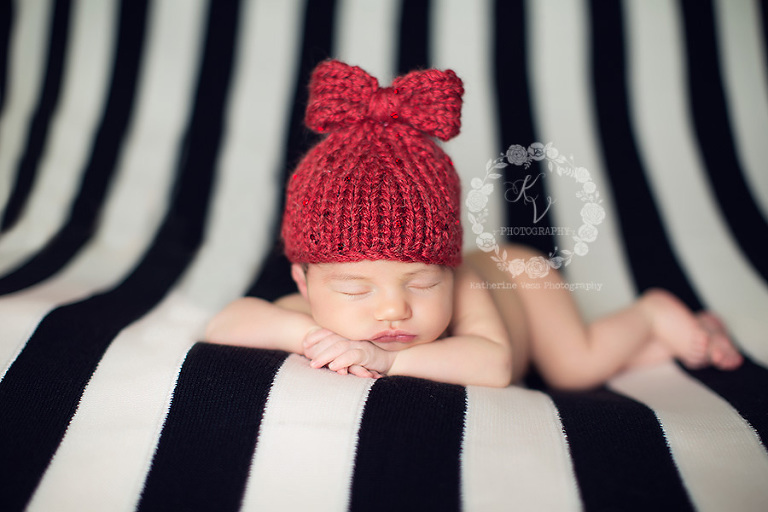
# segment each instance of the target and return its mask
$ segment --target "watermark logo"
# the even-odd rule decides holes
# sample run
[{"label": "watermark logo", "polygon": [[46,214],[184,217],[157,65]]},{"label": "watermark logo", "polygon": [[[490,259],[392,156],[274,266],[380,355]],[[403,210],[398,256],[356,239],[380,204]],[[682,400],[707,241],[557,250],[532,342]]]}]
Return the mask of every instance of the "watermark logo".
[{"label": "watermark logo", "polygon": [[[472,231],[476,236],[476,245],[481,250],[490,254],[499,269],[509,273],[514,277],[525,273],[531,278],[545,277],[551,269],[559,269],[570,264],[574,256],[585,256],[589,251],[589,244],[597,239],[599,226],[606,217],[599,192],[587,168],[577,166],[572,156],[565,157],[550,143],[546,144],[535,142],[526,148],[520,145],[512,145],[500,156],[487,162],[484,178],[475,177],[471,181],[471,186],[465,202]],[[538,223],[556,201],[549,196],[542,198],[531,191],[539,179],[546,177],[544,172],[526,173],[534,161],[546,161],[548,173],[574,180],[577,186],[576,197],[583,202],[580,212],[581,224],[577,229],[529,226],[519,227],[503,227],[497,230],[488,230],[485,225],[489,214],[487,206],[490,196],[494,189],[494,182],[503,178],[499,171],[510,165],[520,167],[520,172],[511,173],[511,181],[503,182],[506,187],[504,197],[506,201],[528,205],[531,209],[533,225]],[[570,235],[574,242],[573,249],[560,249],[556,247],[548,257],[533,257],[526,260],[518,258],[508,260],[507,250],[502,250],[496,239],[496,234],[505,235],[525,234],[554,235]]]}]

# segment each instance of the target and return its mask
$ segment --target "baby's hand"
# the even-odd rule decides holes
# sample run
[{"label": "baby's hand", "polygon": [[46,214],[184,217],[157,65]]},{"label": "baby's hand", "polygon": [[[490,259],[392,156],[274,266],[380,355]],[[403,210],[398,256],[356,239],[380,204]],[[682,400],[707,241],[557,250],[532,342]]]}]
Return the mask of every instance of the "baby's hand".
[{"label": "baby's hand", "polygon": [[304,355],[311,360],[310,365],[314,368],[320,368],[324,366],[342,375],[349,373],[361,377],[378,378],[384,375],[390,368],[394,360],[395,353],[386,351],[367,341],[356,341],[345,338],[327,329],[314,329],[307,334],[303,342]]}]

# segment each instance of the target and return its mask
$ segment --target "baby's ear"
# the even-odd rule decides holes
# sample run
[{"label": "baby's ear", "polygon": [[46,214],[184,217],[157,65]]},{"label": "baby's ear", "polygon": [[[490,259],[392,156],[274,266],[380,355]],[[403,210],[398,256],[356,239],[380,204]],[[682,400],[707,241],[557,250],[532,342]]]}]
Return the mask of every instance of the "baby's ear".
[{"label": "baby's ear", "polygon": [[293,279],[297,285],[299,291],[304,298],[308,300],[307,287],[306,274],[305,267],[302,265],[297,263],[293,263],[291,269],[291,275]]}]

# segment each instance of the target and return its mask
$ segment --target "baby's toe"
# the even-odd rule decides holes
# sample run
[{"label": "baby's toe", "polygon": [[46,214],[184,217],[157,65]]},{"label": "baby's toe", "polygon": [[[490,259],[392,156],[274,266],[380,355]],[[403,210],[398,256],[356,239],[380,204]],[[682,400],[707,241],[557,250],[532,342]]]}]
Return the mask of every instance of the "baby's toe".
[{"label": "baby's toe", "polygon": [[718,316],[710,312],[701,312],[697,317],[702,327],[709,332],[710,342],[709,358],[712,365],[720,369],[727,370],[732,370],[739,367],[743,361],[743,357],[733,343],[729,337],[724,323]]},{"label": "baby's toe", "polygon": [[700,368],[706,365],[709,359],[710,337],[706,331],[702,329],[695,329],[692,335],[692,339],[687,351],[681,357],[682,362],[689,368],[694,369]]},{"label": "baby's toe", "polygon": [[743,361],[743,357],[731,342],[725,335],[718,334],[713,336],[713,350],[717,354],[717,358],[713,357],[712,364],[720,369],[727,370],[732,370],[739,367]]}]

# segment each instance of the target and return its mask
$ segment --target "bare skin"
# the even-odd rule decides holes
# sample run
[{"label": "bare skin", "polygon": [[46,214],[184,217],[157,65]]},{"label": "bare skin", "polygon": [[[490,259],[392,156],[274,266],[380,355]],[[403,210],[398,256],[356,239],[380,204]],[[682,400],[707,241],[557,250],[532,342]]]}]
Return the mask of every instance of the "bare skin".
[{"label": "bare skin", "polygon": [[378,377],[384,375],[406,375],[455,384],[500,387],[509,385],[513,376],[511,344],[498,311],[486,291],[472,286],[479,278],[469,266],[453,270],[434,265],[379,260],[348,263],[311,265],[305,272],[299,264],[292,267],[292,274],[300,292],[280,299],[273,304],[259,299],[248,297],[233,302],[212,319],[207,329],[206,339],[213,342],[284,350],[304,355],[309,358],[313,367],[326,367],[342,375],[349,373],[362,377]]},{"label": "bare skin", "polygon": [[[319,266],[307,272],[295,264],[292,273],[300,292],[283,298],[273,304],[254,298],[243,298],[229,305],[210,322],[206,338],[214,342],[285,350],[307,356],[314,368],[326,367],[338,373],[374,378],[386,375],[407,375],[451,383],[502,387],[521,380],[530,364],[535,364],[548,384],[559,389],[579,390],[596,387],[623,370],[677,358],[690,368],[712,365],[727,371],[738,367],[743,359],[730,340],[721,321],[709,311],[695,315],[671,293],[656,289],[647,291],[633,305],[588,324],[583,321],[568,290],[557,285],[564,283],[558,272],[551,269],[545,277],[532,278],[523,273],[514,277],[498,270],[487,253],[477,252],[468,255],[463,265],[453,272],[425,265],[396,262],[363,262],[359,265],[337,267]],[[509,258],[527,260],[541,255],[524,246],[510,245],[505,248]],[[514,286],[486,289],[472,283],[505,281]],[[378,333],[400,333],[392,339],[377,339]]]},{"label": "bare skin", "polygon": [[[723,370],[735,370],[744,360],[727,335],[724,325],[713,313],[705,312],[695,315],[673,295],[661,289],[648,290],[631,306],[586,325],[583,321],[568,290],[557,285],[563,282],[559,273],[551,270],[546,276],[533,279],[524,273],[515,277],[500,271],[487,254],[476,252],[467,256],[466,261],[484,279],[491,282],[505,279],[516,285],[515,290],[503,289],[490,290],[495,302],[500,305],[512,341],[516,368],[525,368],[529,362],[535,363],[546,381],[554,387],[569,389],[585,389],[599,385],[624,369],[661,362],[674,357],[691,369],[712,365]],[[505,246],[509,259],[521,258],[525,260],[542,255],[531,249],[516,245]],[[552,288],[544,289],[544,282],[552,283]],[[521,315],[526,327],[520,327]],[[538,289],[525,285],[541,285]],[[514,310],[519,307],[525,314]]]}]

